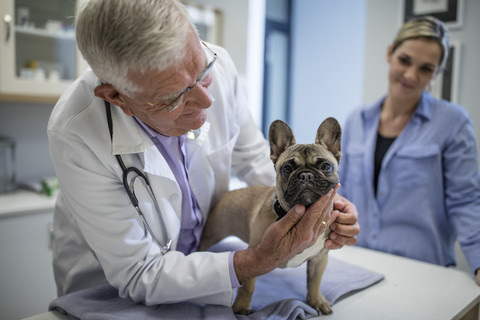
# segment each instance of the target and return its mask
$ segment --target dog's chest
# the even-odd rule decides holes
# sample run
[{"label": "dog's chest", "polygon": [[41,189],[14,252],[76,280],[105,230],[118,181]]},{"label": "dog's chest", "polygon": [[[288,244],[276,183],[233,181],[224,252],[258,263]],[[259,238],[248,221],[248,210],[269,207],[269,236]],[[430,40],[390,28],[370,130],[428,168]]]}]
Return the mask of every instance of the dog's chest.
[{"label": "dog's chest", "polygon": [[330,232],[329,228],[325,233],[320,236],[315,243],[315,244],[298,254],[288,261],[283,267],[286,268],[294,268],[299,266],[312,257],[321,254],[322,250],[326,251],[329,250],[324,247],[325,240],[327,240]]}]

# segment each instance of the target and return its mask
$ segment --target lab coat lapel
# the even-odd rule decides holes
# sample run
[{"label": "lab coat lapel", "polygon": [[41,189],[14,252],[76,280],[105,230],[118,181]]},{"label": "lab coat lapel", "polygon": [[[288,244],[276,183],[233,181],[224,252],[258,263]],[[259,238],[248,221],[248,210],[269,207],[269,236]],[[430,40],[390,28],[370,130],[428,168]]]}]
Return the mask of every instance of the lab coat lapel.
[{"label": "lab coat lapel", "polygon": [[191,139],[187,138],[186,143],[187,156],[188,160],[187,162],[190,184],[193,193],[203,215],[206,216],[210,208],[212,195],[214,193],[215,185],[215,177],[213,168],[208,158],[208,153],[207,138],[211,127],[209,122],[206,122],[201,128],[198,137]]},{"label": "lab coat lapel", "polygon": [[181,225],[182,207],[182,193],[180,187],[176,181],[173,173],[165,159],[152,141],[148,139],[150,143],[143,153],[144,159],[144,172],[146,172],[149,179],[150,183],[159,205],[160,212],[162,216],[161,221],[157,215],[155,218],[155,223],[161,224],[163,220],[168,232],[172,238],[173,242],[173,248],[175,248],[178,241],[178,237]]},{"label": "lab coat lapel", "polygon": [[[180,228],[181,214],[181,191],[168,164],[155,145],[151,140],[138,125],[132,117],[126,115],[117,107],[112,107],[113,136],[112,141],[112,150],[114,154],[121,154],[124,162],[127,167],[134,166],[142,170],[147,176],[158,204],[161,217],[157,214],[157,210],[151,210],[149,214],[145,212],[146,218],[155,235],[159,239],[163,239],[167,238],[162,234],[161,224],[164,223],[168,232],[173,240],[173,247],[176,247]],[[122,130],[115,130],[115,128],[122,128]],[[142,197],[149,197],[146,193]]]}]

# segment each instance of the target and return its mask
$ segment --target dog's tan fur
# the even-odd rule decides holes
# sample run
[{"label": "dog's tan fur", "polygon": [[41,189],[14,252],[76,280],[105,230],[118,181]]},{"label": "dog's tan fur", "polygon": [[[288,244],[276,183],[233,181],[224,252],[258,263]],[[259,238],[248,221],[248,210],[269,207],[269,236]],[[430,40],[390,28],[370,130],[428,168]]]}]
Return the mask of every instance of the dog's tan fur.
[{"label": "dog's tan fur", "polygon": [[[272,205],[272,200],[276,197],[283,210],[287,212],[296,204],[302,204],[308,207],[335,186],[338,181],[337,169],[341,154],[341,127],[334,118],[328,118],[319,126],[314,144],[295,144],[295,139],[291,130],[284,122],[277,120],[270,125],[269,136],[271,156],[277,175],[276,187],[264,186],[253,186],[228,192],[221,199],[209,214],[200,245],[199,250],[206,250],[215,243],[231,235],[238,237],[253,247],[259,243],[267,227],[279,218]],[[322,277],[328,261],[328,250],[322,246],[328,235],[330,230],[326,230],[314,245],[287,262],[284,267],[296,266],[308,260],[307,271],[307,300],[310,305],[324,314],[333,313],[330,304],[321,293],[319,289]],[[251,299],[255,286],[255,278],[243,284],[238,290],[233,307],[235,313],[247,314],[251,313]]]}]

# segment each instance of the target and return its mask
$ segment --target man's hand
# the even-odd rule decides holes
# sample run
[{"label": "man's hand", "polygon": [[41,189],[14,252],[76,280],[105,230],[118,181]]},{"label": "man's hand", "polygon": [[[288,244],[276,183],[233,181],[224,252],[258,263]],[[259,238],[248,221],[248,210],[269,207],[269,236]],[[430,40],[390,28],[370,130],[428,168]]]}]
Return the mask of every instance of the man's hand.
[{"label": "man's hand", "polygon": [[360,232],[360,227],[358,223],[358,214],[355,205],[343,197],[337,194],[334,200],[334,210],[332,214],[336,212],[336,220],[332,223],[330,227],[332,231],[329,237],[330,239],[325,242],[325,247],[331,249],[337,249],[343,247],[343,245],[349,245],[347,246],[355,245],[358,241],[356,237]]},{"label": "man's hand", "polygon": [[320,236],[337,217],[339,211],[332,211],[333,200],[339,187],[339,184],[326,195],[323,196],[306,210],[303,205],[296,205],[281,219],[268,227],[258,245],[241,251],[237,251],[234,256],[234,264],[236,275],[240,283],[271,271],[283,264],[300,252],[314,244]]}]

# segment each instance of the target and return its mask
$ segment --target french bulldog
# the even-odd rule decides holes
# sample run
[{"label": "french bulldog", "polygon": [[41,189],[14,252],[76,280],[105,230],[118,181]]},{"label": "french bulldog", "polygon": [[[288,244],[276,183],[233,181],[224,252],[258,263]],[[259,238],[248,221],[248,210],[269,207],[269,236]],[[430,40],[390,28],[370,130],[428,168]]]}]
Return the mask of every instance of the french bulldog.
[{"label": "french bulldog", "polygon": [[[337,170],[341,155],[341,128],[336,119],[330,117],[324,120],[319,127],[316,135],[315,144],[296,144],[291,128],[284,122],[276,119],[269,128],[270,155],[277,175],[276,186],[252,186],[227,192],[209,213],[199,246],[199,250],[206,250],[219,241],[231,235],[236,236],[246,242],[251,247],[256,246],[260,241],[267,227],[282,217],[296,204],[302,204],[308,207],[336,186],[339,181]],[[324,222],[325,231],[312,246],[295,256],[282,267],[296,267],[308,260],[307,269],[307,300],[308,304],[323,314],[332,314],[332,309],[330,304],[320,291],[320,284],[328,259],[328,250],[324,246],[324,242],[328,238],[330,231]],[[238,289],[236,299],[233,306],[233,312],[241,314],[251,314],[251,300],[255,287],[255,278],[246,282]]]}]

